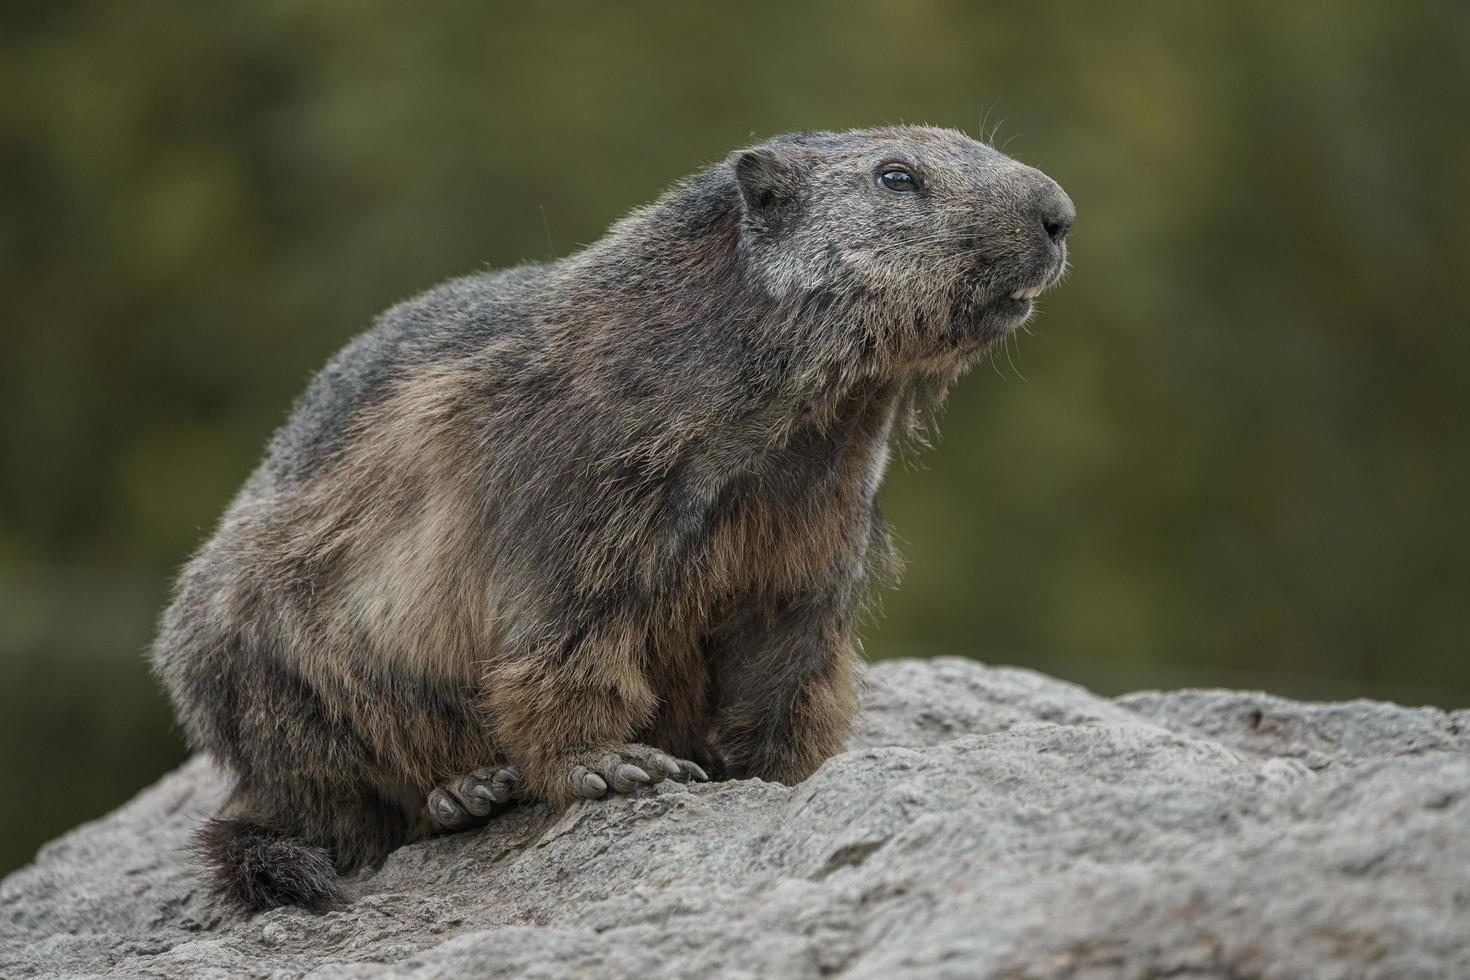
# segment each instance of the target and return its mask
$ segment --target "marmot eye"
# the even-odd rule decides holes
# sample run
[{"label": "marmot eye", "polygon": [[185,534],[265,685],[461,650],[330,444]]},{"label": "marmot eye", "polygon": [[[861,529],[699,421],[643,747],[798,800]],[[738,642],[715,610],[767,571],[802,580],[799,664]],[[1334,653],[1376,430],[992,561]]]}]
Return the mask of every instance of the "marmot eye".
[{"label": "marmot eye", "polygon": [[880,179],[883,186],[892,191],[908,193],[918,192],[919,188],[916,178],[906,170],[898,168],[889,168],[882,173]]}]

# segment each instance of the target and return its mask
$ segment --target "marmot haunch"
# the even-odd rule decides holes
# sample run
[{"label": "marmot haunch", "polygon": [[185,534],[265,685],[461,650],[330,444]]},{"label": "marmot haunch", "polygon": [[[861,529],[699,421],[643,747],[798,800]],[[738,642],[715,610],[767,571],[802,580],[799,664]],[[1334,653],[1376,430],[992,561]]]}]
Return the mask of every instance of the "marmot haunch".
[{"label": "marmot haunch", "polygon": [[602,239],[565,259],[455,280],[390,310],[318,374],[214,533],[182,571],[152,655],[189,740],[234,773],[234,792],[198,837],[218,895],[251,910],[292,903],[318,909],[342,901],[339,876],[422,834],[477,824],[513,796],[563,805],[665,779],[748,778],[798,782],[842,747],[855,709],[858,674],[851,623],[868,586],[893,560],[875,498],[890,448],[964,369],[1029,315],[1034,297],[1062,274],[1074,205],[1053,180],[954,130],[901,127],[785,136],[734,153],[617,222]]}]

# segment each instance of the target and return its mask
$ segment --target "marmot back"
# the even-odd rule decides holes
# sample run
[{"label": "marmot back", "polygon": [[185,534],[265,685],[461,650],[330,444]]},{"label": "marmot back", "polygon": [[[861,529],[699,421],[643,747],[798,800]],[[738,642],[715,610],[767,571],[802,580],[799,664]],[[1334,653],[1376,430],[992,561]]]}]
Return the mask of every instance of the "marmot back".
[{"label": "marmot back", "polygon": [[199,835],[219,894],[253,910],[290,902],[320,909],[342,899],[337,877],[422,834],[476,825],[517,797],[562,805],[670,778],[802,779],[843,746],[857,701],[852,621],[871,584],[892,562],[875,498],[890,447],[959,374],[1029,315],[1035,295],[1062,275],[1073,205],[1052,180],[955,131],[908,128],[785,136],[731,155],[616,224],[602,240],[561,261],[457,280],[391,310],[320,372],[214,534],[182,571],[153,658],[193,746],[212,753],[237,779],[230,801]]}]

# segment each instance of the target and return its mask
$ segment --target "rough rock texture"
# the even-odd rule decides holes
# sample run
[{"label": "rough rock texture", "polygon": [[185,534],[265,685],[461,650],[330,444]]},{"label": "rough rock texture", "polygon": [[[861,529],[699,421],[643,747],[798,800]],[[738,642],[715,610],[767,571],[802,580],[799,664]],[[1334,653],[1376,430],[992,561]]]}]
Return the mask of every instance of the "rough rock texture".
[{"label": "rough rock texture", "polygon": [[222,783],[203,758],[189,763],[110,816],[59,838],[0,886],[0,975],[261,976],[719,977],[1274,978],[1470,978],[1470,715],[1368,702],[1314,706],[1256,694],[1217,692],[1146,693],[1110,700],[1031,672],[947,659],[878,665],[854,747],[795,788],[757,782],[657,787],[637,797],[581,804],[559,816],[542,807],[523,807],[484,829],[402,848],[379,871],[356,878],[352,907],[322,916],[281,909],[247,920],[207,906],[186,850],[189,833],[220,799]]}]

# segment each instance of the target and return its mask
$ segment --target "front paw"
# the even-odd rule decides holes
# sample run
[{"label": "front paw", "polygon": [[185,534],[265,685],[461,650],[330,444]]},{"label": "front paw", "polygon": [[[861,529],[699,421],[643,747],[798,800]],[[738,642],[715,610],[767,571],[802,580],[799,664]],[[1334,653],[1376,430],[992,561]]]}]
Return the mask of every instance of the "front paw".
[{"label": "front paw", "polygon": [[478,769],[450,781],[434,789],[428,796],[427,807],[430,818],[439,830],[455,831],[482,823],[490,816],[495,806],[507,803],[515,796],[520,773],[512,767]]},{"label": "front paw", "polygon": [[574,754],[568,761],[566,776],[574,796],[583,799],[600,799],[611,789],[614,793],[629,794],[641,786],[658,783],[667,778],[683,781],[707,782],[709,777],[701,766],[689,760],[678,759],[659,749],[638,743],[625,743]]}]

